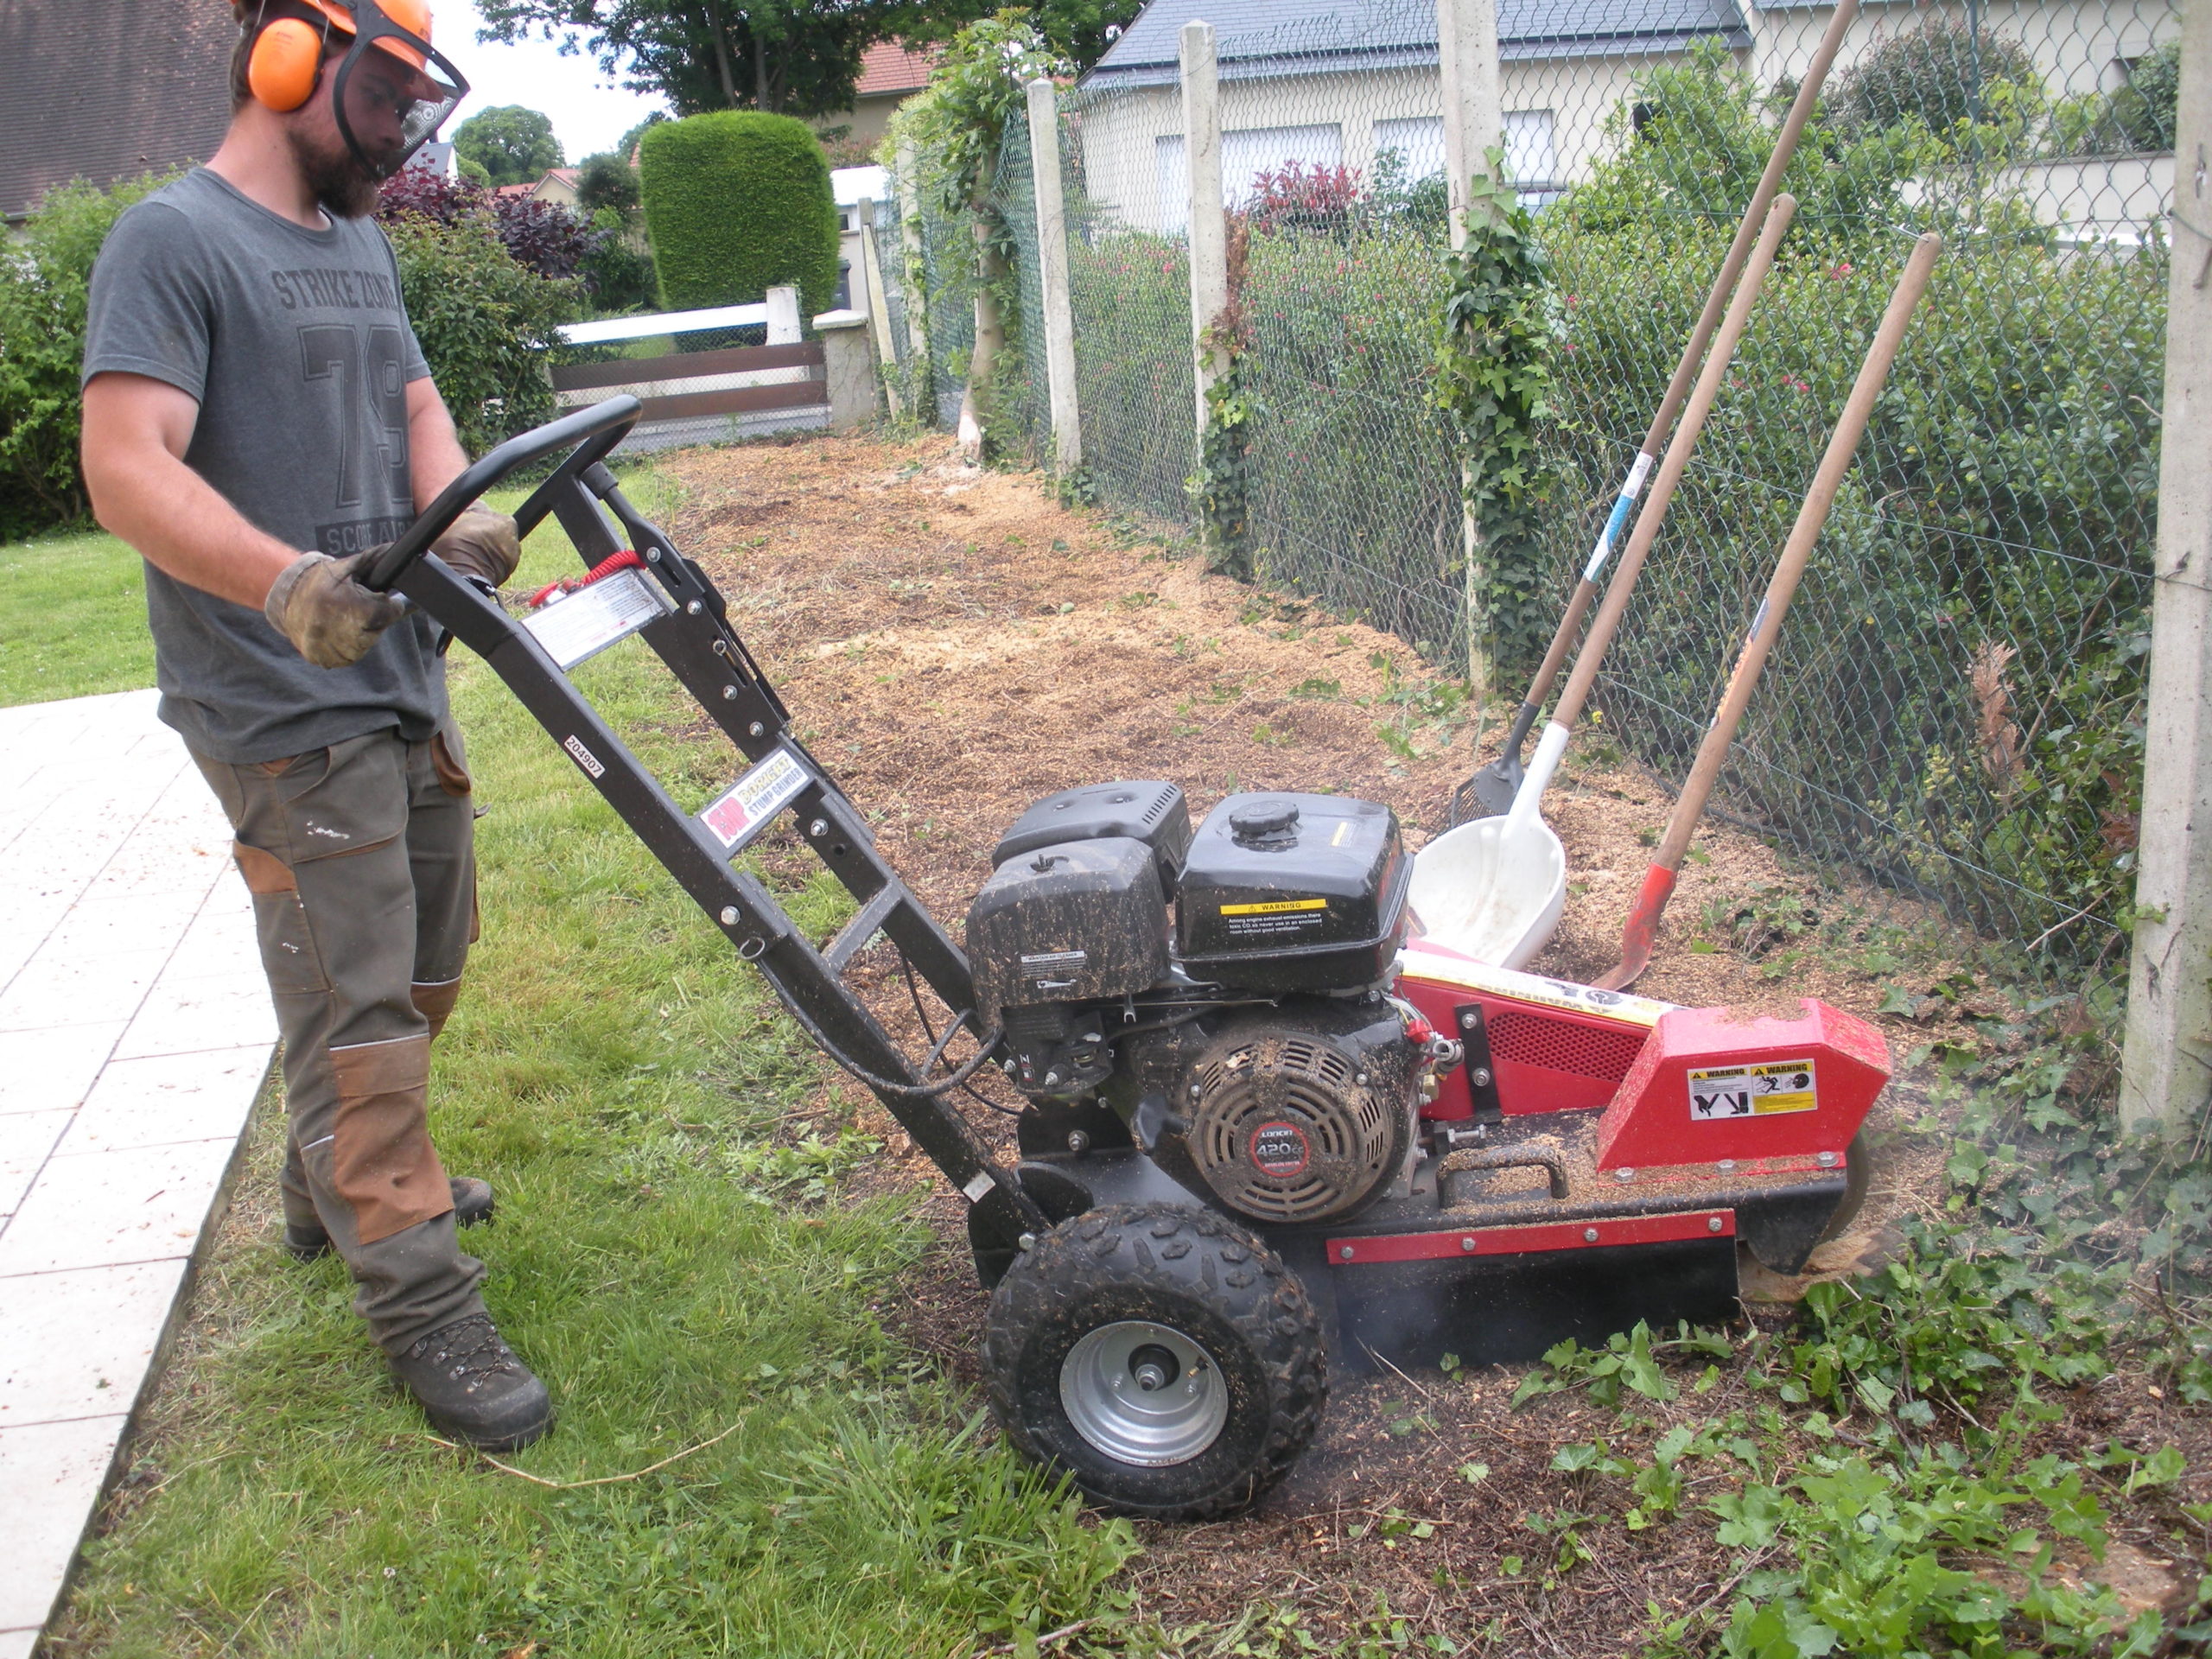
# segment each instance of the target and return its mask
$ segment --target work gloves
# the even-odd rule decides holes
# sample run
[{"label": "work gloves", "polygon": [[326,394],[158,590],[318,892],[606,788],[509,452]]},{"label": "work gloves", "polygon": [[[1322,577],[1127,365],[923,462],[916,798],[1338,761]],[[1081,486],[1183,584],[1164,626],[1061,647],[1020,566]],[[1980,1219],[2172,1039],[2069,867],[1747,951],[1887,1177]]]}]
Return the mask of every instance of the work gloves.
[{"label": "work gloves", "polygon": [[458,574],[480,581],[495,588],[502,585],[518,566],[520,555],[518,526],[511,516],[474,506],[462,513],[431,546],[439,557]]},{"label": "work gloves", "polygon": [[310,663],[327,670],[353,665],[367,653],[383,631],[406,613],[406,606],[394,597],[368,590],[355,579],[383,550],[373,549],[338,559],[315,551],[302,554],[280,573],[270,590],[263,607],[268,620]]},{"label": "work gloves", "polygon": [[[264,601],[264,615],[308,661],[327,670],[350,666],[366,654],[384,630],[407,613],[401,601],[365,589],[355,578],[384,550],[379,548],[338,559],[317,552],[302,554],[280,574]],[[431,548],[454,571],[496,588],[512,575],[520,561],[518,527],[511,516],[474,507],[462,513]]]}]

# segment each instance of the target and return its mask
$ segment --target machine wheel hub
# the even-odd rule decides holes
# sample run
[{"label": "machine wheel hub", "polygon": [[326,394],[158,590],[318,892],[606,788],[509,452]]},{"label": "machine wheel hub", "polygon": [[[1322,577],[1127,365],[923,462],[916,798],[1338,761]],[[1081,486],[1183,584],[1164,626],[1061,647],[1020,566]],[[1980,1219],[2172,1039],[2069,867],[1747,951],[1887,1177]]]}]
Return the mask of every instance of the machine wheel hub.
[{"label": "machine wheel hub", "polygon": [[1229,1401],[1217,1369],[1204,1346],[1173,1326],[1146,1321],[1120,1321],[1091,1330],[1076,1343],[1062,1364],[1059,1386],[1061,1404],[1076,1432],[1096,1450],[1121,1461],[1151,1467],[1181,1463],[1198,1456],[1213,1444],[1226,1421]]}]

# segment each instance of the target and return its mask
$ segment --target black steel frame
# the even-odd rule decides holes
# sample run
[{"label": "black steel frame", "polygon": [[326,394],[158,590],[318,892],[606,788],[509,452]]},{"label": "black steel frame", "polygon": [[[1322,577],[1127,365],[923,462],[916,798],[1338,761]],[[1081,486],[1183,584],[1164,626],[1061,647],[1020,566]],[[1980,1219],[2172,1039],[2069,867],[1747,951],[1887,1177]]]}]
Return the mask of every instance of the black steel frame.
[{"label": "black steel frame", "polygon": [[[866,821],[790,730],[787,711],[729,622],[724,601],[709,579],[629,502],[604,461],[639,418],[638,399],[615,397],[498,446],[454,480],[363,576],[366,586],[398,592],[480,656],[577,765],[588,781],[746,959],[759,969],[804,1025],[874,1081],[868,1086],[971,1206],[970,1232],[1008,1242],[1049,1229],[1046,1215],[942,1095],[920,1093],[931,1084],[842,979],[843,969],[880,931],[957,1016],[972,1018],[975,996],[966,957],[879,855]],[[809,783],[790,806],[807,842],[861,906],[836,938],[819,950],[794,924],[772,893],[666,793],[531,633],[486,593],[429,553],[431,543],[484,492],[510,474],[572,445],[576,447],[515,515],[524,535],[552,516],[589,567],[630,546],[676,607],[639,632],[750,762],[784,750],[801,764]]]}]

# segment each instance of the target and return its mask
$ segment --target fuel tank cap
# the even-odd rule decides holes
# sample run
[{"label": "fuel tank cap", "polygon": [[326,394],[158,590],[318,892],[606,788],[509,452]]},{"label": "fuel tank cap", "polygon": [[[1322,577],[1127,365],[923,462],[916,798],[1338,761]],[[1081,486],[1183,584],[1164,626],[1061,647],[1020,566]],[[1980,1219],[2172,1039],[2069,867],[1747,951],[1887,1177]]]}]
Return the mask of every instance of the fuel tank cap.
[{"label": "fuel tank cap", "polygon": [[1229,823],[1233,840],[1242,845],[1256,847],[1285,843],[1294,839],[1300,810],[1295,802],[1281,798],[1262,798],[1236,808],[1230,815]]}]

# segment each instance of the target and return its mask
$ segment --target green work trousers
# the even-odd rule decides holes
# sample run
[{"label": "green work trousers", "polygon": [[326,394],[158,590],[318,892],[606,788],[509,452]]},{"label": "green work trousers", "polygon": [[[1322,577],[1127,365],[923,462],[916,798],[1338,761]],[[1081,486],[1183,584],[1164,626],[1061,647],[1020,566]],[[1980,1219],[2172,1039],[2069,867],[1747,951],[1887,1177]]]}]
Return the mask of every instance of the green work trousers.
[{"label": "green work trousers", "polygon": [[408,742],[390,728],[284,760],[239,766],[194,755],[235,830],[235,859],[252,895],[261,953],[283,1038],[289,1134],[282,1190],[288,1224],[321,1223],[358,1285],[354,1306],[385,1351],[400,1353],[422,1335],[484,1309],[479,1292],[483,1265],[459,1249],[448,1179],[427,1131],[430,1046],[454,1003],[476,920],[472,799],[457,734],[449,724],[427,742]]}]

